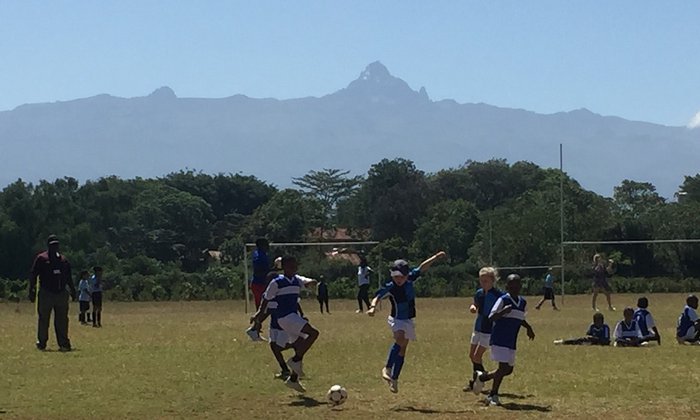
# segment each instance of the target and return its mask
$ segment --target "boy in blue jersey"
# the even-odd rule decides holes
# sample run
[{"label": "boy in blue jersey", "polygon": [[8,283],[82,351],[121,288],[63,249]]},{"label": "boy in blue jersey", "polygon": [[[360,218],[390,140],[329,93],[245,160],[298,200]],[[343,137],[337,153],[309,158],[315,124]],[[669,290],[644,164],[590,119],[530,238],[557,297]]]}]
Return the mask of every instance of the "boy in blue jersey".
[{"label": "boy in blue jersey", "polygon": [[623,320],[618,323],[615,330],[615,347],[637,347],[641,345],[643,341],[642,333],[637,322],[634,318],[634,309],[630,307],[626,307],[623,312]]},{"label": "boy in blue jersey", "polygon": [[561,340],[555,340],[554,344],[561,345],[559,344],[568,345],[601,345],[606,346],[610,344],[610,330],[608,325],[604,323],[604,317],[602,313],[598,312],[593,315],[593,322],[589,327],[584,337]]},{"label": "boy in blue jersey", "polygon": [[492,267],[485,267],[479,270],[479,281],[481,288],[476,291],[473,304],[468,308],[472,314],[478,314],[474,326],[474,330],[471,337],[469,356],[473,366],[473,372],[472,377],[462,391],[471,391],[478,372],[486,371],[483,365],[483,356],[490,346],[492,324],[489,319],[489,315],[495,303],[504,293],[494,287],[497,280],[497,271]]},{"label": "boy in blue jersey", "polygon": [[552,306],[555,311],[560,309],[557,308],[555,301],[554,286],[553,284],[554,282],[553,268],[550,267],[545,277],[544,286],[544,296],[535,307],[538,311],[546,300],[551,300]]},{"label": "boy in blue jersey", "polygon": [[661,342],[661,338],[651,313],[647,310],[649,303],[646,297],[638,298],[637,309],[636,309],[633,316],[637,323],[642,334],[642,342],[647,342],[656,341],[660,346]]},{"label": "boy in blue jersey", "polygon": [[689,295],[686,300],[686,305],[678,320],[676,337],[679,344],[700,344],[700,320],[696,312],[698,308],[698,298],[693,295]]},{"label": "boy in blue jersey", "polygon": [[486,400],[488,405],[500,405],[499,391],[503,378],[512,374],[515,361],[516,344],[519,331],[521,326],[525,327],[530,340],[534,340],[535,336],[533,329],[525,320],[526,300],[519,294],[521,290],[521,280],[519,275],[513,273],[507,277],[506,289],[507,293],[499,298],[494,305],[489,317],[493,324],[490,343],[491,347],[491,358],[499,363],[498,369],[490,373],[478,372],[472,391],[479,396],[486,381],[493,380],[493,385]]},{"label": "boy in blue jersey", "polygon": [[370,317],[374,315],[376,306],[380,299],[389,297],[391,305],[391,313],[388,319],[388,323],[391,328],[395,342],[390,350],[387,362],[381,373],[381,377],[389,384],[390,392],[398,393],[398,380],[404,363],[407,346],[410,340],[416,340],[415,330],[413,319],[416,315],[415,306],[415,294],[413,283],[417,278],[431,267],[434,262],[447,255],[441,251],[422,262],[418,268],[411,270],[406,260],[397,260],[391,265],[390,273],[392,280],[379,290],[373,300],[367,313]]},{"label": "boy in blue jersey", "polygon": [[281,261],[283,273],[271,281],[262,297],[262,302],[254,317],[254,321],[259,323],[264,316],[268,313],[267,308],[270,301],[276,301],[276,308],[272,309],[272,314],[282,331],[286,334],[285,341],[294,343],[295,355],[286,362],[293,372],[284,383],[289,387],[299,392],[306,392],[298,377],[303,374],[303,358],[319,336],[319,331],[298,313],[298,304],[300,291],[304,286],[304,282],[296,275],[298,267],[296,259],[290,256],[285,256]]}]

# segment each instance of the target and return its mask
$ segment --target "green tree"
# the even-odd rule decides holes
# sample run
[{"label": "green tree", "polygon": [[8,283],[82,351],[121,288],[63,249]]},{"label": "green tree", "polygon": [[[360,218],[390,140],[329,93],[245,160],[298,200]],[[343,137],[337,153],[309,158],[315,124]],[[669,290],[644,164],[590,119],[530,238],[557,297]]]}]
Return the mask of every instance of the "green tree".
[{"label": "green tree", "polygon": [[341,201],[351,196],[353,192],[359,185],[362,179],[362,176],[348,177],[349,171],[342,171],[338,169],[324,169],[320,171],[311,171],[302,177],[298,178],[293,178],[293,184],[297,186],[320,202],[323,209],[324,217],[324,228],[333,224],[337,221],[336,216],[337,204]]},{"label": "green tree", "polygon": [[468,250],[477,232],[479,223],[478,212],[475,205],[460,199],[443,201],[430,207],[417,229],[414,236],[415,237],[412,248],[412,255],[429,255],[437,250],[445,250],[454,262],[462,262],[467,260]]}]

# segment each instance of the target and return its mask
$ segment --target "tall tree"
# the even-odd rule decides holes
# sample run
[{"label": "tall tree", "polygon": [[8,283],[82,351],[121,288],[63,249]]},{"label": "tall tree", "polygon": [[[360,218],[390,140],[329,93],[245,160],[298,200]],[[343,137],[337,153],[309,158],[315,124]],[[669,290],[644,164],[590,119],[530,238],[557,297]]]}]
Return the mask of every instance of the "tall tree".
[{"label": "tall tree", "polygon": [[312,170],[302,177],[298,178],[293,178],[293,183],[320,202],[323,208],[325,227],[337,221],[336,216],[337,206],[340,201],[349,197],[358,186],[362,180],[362,176],[348,177],[349,171],[343,171],[339,169],[324,169],[320,171]]}]

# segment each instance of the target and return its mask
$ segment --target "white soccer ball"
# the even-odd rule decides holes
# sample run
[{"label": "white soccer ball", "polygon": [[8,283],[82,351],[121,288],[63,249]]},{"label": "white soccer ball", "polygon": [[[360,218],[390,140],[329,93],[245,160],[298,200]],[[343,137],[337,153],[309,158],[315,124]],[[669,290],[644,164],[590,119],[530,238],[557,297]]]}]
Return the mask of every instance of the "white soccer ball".
[{"label": "white soccer ball", "polygon": [[326,396],[329,403],[336,406],[343,404],[347,400],[348,394],[346,389],[340,385],[333,385],[328,391]]}]

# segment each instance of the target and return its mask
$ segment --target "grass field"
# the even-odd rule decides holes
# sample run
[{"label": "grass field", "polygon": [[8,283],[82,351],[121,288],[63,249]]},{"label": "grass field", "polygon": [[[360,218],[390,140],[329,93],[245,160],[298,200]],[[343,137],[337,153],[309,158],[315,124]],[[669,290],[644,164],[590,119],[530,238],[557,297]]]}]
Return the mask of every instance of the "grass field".
[{"label": "grass field", "polygon": [[[52,331],[47,353],[34,350],[35,316],[31,304],[0,303],[0,418],[191,418],[300,418],[410,418],[414,417],[453,418],[514,416],[518,417],[625,418],[664,418],[694,416],[700,380],[700,346],[679,346],[673,338],[676,319],[684,304],[684,295],[650,295],[650,307],[665,340],[662,346],[634,349],[564,346],[553,346],[553,339],[583,335],[592,317],[588,296],[567,297],[562,312],[532,309],[538,298],[530,297],[528,318],[538,337],[531,343],[521,331],[515,372],[501,387],[503,407],[485,407],[475,395],[460,390],[472,369],[466,355],[474,317],[466,313],[468,299],[418,299],[417,341],[410,344],[397,395],[391,394],[378,376],[391,341],[385,318],[388,302],[375,319],[354,313],[354,301],[331,301],[332,315],[319,315],[315,300],[303,301],[304,310],[322,334],[305,361],[307,395],[300,397],[272,377],[278,368],[266,344],[249,342],[243,331],[248,324],[241,302],[106,303],[102,330],[82,326],[71,316],[71,336],[75,352],[58,353]],[[325,402],[325,391],[336,382],[346,386],[350,395],[346,405],[332,410]],[[624,306],[636,303],[636,296],[614,295],[618,313],[604,312],[612,330]]]}]

